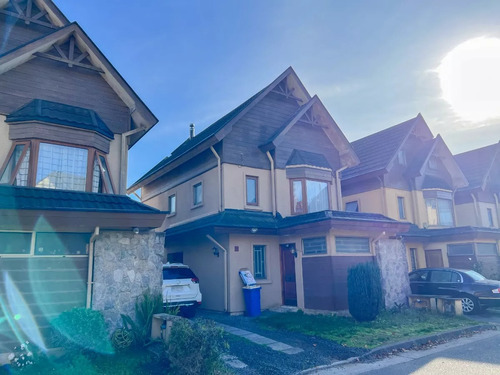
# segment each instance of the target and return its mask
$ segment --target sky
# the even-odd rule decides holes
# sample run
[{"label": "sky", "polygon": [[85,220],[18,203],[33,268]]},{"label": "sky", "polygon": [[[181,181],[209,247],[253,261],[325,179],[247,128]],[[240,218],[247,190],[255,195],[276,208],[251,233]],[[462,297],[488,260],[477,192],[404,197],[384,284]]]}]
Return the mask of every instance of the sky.
[{"label": "sky", "polygon": [[198,133],[270,83],[291,65],[311,95],[317,94],[348,139],[353,141],[422,114],[434,135],[441,134],[453,154],[499,142],[500,136],[500,118],[479,121],[463,120],[443,97],[437,70],[444,57],[458,45],[472,38],[485,37],[500,37],[500,1],[430,0],[371,1],[293,0],[219,0],[215,1],[193,0],[54,0],[69,20],[78,22],[94,42],[157,117],[160,121],[129,151],[129,186],[170,153],[189,136],[189,124],[194,123]]}]

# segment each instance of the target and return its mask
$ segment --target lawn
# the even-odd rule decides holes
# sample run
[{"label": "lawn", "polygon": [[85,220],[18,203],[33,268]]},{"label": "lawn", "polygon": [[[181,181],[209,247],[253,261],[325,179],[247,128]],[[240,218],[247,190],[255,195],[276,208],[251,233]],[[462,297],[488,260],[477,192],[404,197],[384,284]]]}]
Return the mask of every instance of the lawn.
[{"label": "lawn", "polygon": [[375,321],[359,323],[352,318],[334,315],[307,315],[302,312],[277,314],[259,318],[258,322],[263,328],[295,332],[328,339],[349,347],[373,348],[381,345],[404,340],[408,338],[427,335],[438,332],[467,327],[477,324],[466,318],[435,314],[430,312],[411,310],[404,310],[400,312],[382,312]]}]

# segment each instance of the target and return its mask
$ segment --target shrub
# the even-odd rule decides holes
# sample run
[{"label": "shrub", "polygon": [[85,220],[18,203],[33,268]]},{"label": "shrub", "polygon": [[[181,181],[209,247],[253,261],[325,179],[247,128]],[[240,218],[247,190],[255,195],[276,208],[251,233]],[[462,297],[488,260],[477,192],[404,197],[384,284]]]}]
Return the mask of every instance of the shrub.
[{"label": "shrub", "polygon": [[59,316],[52,320],[51,324],[55,330],[54,343],[57,346],[61,346],[68,350],[91,352],[95,352],[105,354],[110,354],[114,352],[108,336],[107,327],[102,312],[84,308],[75,308],[62,313]]},{"label": "shrub", "polygon": [[228,348],[228,343],[224,340],[222,328],[216,326],[214,322],[201,320],[192,322],[182,319],[175,322],[172,329],[168,345],[168,356],[170,363],[170,368],[173,374],[194,375],[202,374],[205,375],[211,375],[225,372],[225,368],[219,356]]},{"label": "shrub", "polygon": [[122,314],[121,315],[123,323],[125,329],[130,331],[133,333],[135,344],[142,346],[147,346],[152,342],[151,337],[151,331],[153,316],[154,314],[161,313],[163,309],[162,297],[160,293],[151,293],[148,289],[142,296],[138,297],[135,303],[135,313],[136,317],[135,322],[130,316]]},{"label": "shrub", "polygon": [[375,263],[369,262],[356,265],[348,270],[348,276],[347,280],[348,286],[348,298],[349,312],[356,320],[361,322],[374,320],[382,307],[382,291],[380,273],[379,267]]}]

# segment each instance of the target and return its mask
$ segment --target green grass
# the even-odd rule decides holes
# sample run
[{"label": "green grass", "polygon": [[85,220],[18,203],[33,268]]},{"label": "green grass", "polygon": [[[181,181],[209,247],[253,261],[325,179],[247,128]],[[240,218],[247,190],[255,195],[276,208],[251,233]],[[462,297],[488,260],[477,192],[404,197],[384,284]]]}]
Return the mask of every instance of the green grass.
[{"label": "green grass", "polygon": [[259,322],[264,328],[295,332],[323,338],[337,342],[343,345],[351,347],[372,348],[393,342],[401,341],[412,337],[423,336],[438,332],[467,327],[477,324],[465,318],[413,310],[405,310],[397,313],[387,312],[382,312],[375,321],[360,323],[349,317],[318,315],[306,315],[302,312],[277,314],[266,317],[259,318]]}]

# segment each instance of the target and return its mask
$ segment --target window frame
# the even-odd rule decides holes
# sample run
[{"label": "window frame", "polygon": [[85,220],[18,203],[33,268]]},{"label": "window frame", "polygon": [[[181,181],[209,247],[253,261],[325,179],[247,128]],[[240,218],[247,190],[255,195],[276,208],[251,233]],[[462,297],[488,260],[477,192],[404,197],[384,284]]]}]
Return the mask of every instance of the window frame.
[{"label": "window frame", "polygon": [[[350,201],[345,203],[344,210],[346,212],[360,212],[360,205],[359,200],[353,200],[355,201]],[[355,211],[349,210],[347,210],[347,206],[350,204],[352,204],[355,203],[356,205],[356,209]]]},{"label": "window frame", "polygon": [[[292,215],[296,215],[305,214],[309,213],[308,205],[307,186],[307,181],[325,183],[327,188],[327,202],[328,206],[325,210],[331,210],[330,193],[330,182],[322,180],[317,179],[303,178],[289,178],[290,184],[290,203],[291,211]],[[294,194],[293,183],[297,181],[301,183],[302,200],[302,204],[303,208],[302,211],[296,211],[294,203]],[[312,211],[315,212],[320,212],[318,211]],[[319,211],[324,211],[323,209]]]},{"label": "window frame", "polygon": [[[251,206],[259,206],[259,180],[258,176],[249,175],[245,175],[245,201],[246,205]],[[249,198],[248,183],[250,181],[254,181],[255,187],[255,203],[251,202],[249,202]]]},{"label": "window frame", "polygon": [[[203,205],[204,197],[203,181],[199,181],[197,182],[192,184],[192,208],[196,208],[201,206]],[[199,202],[197,202],[197,199],[196,188],[199,187],[201,188],[201,197]]]},{"label": "window frame", "polygon": [[[456,222],[455,220],[454,205],[454,201],[451,199],[435,197],[430,197],[424,199],[425,202],[428,225],[436,227],[436,226],[449,227],[454,227]],[[452,223],[450,224],[444,224],[442,223],[440,211],[439,206],[439,201],[445,201],[450,203],[451,205],[451,215]],[[435,207],[437,220],[437,224],[431,224],[430,222],[429,211],[429,207],[428,202],[432,202],[431,201],[435,202]]]},{"label": "window frame", "polygon": [[[258,280],[267,280],[268,278],[267,265],[267,245],[259,244],[253,244],[252,247],[252,258],[253,274],[255,279]],[[256,259],[256,247],[260,247],[263,254],[260,257],[260,259]],[[256,268],[256,260],[260,261],[261,263],[258,268],[257,266]],[[262,270],[262,272],[257,273],[257,268]]]},{"label": "window frame", "polygon": [[412,271],[416,271],[414,270],[418,269],[418,265],[417,248],[411,248],[409,249],[410,255],[410,259],[411,263]]},{"label": "window frame", "polygon": [[487,207],[487,215],[489,227],[494,227],[495,225],[494,226],[493,212],[492,208]]},{"label": "window frame", "polygon": [[397,196],[398,207],[399,219],[406,219],[405,199],[403,196]]},{"label": "window frame", "polygon": [[[372,254],[371,242],[369,237],[346,236],[345,236],[335,236],[335,252],[338,254]],[[368,251],[339,251],[338,241],[341,240],[351,240],[349,239],[357,240],[361,240],[361,239],[365,240],[368,246]]]},{"label": "window frame", "polygon": [[[167,199],[168,204],[169,216],[173,216],[176,215],[177,210],[176,209],[177,204],[176,203],[176,193],[172,193],[174,194],[170,194]],[[172,197],[174,201],[174,209],[172,212]]]},{"label": "window frame", "polygon": [[[312,237],[302,238],[302,251],[304,256],[308,256],[321,255],[328,254],[328,242],[326,236],[315,236],[317,237]],[[321,239],[324,240],[324,244],[325,250],[323,251],[316,251],[312,252],[306,251],[306,241],[319,240],[317,239]]]},{"label": "window frame", "polygon": [[[94,161],[97,160],[100,176],[103,182],[103,186],[106,194],[116,194],[117,190],[110,171],[108,159],[106,154],[92,147],[77,145],[65,142],[49,141],[41,139],[36,139],[27,141],[17,141],[13,142],[10,150],[0,170],[0,176],[3,175],[15,150],[16,146],[20,145],[24,145],[22,153],[14,169],[13,173],[10,177],[9,182],[4,184],[12,185],[26,154],[30,149],[30,154],[28,162],[28,168],[27,187],[36,187],[36,181],[39,163],[40,145],[45,144],[54,145],[87,150],[87,157],[85,190],[72,190],[76,192],[93,192],[93,177]],[[107,168],[104,168],[100,157],[104,158]],[[104,175],[105,171],[107,171],[109,182]],[[55,189],[58,190],[66,190],[64,189]]]}]

